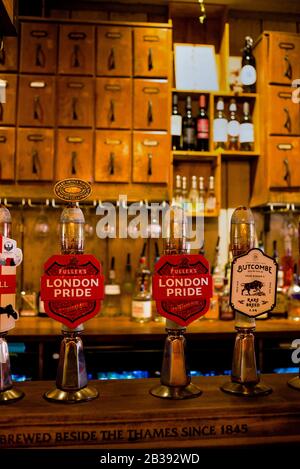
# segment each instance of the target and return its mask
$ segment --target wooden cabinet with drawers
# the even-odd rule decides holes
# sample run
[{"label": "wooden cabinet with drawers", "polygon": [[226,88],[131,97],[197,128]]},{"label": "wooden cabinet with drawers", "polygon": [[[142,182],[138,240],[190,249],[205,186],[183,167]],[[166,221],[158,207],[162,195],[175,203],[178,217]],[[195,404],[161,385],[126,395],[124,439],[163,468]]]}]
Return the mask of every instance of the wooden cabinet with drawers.
[{"label": "wooden cabinet with drawers", "polygon": [[300,139],[296,137],[269,137],[268,142],[268,153],[271,159],[269,167],[270,187],[283,189],[300,188],[300,174],[299,167]]},{"label": "wooden cabinet with drawers", "polygon": [[169,178],[169,156],[170,152],[168,135],[167,132],[145,132],[135,131],[133,137],[133,182],[146,183],[167,183]]},{"label": "wooden cabinet with drawers", "polygon": [[10,128],[0,127],[0,181],[13,181],[15,174],[15,128]]},{"label": "wooden cabinet with drawers", "polygon": [[156,80],[134,79],[134,129],[147,129],[167,130],[169,126],[170,115],[169,102],[169,89],[167,80]]},{"label": "wooden cabinet with drawers", "polygon": [[0,78],[5,82],[5,95],[6,95],[5,99],[6,103],[0,103],[0,125],[15,125],[16,121],[16,105],[17,83],[17,76],[12,74],[1,74]]},{"label": "wooden cabinet with drawers", "polygon": [[[300,53],[300,36],[295,34],[276,32],[270,32],[267,37],[268,43],[268,60],[269,66],[267,67],[268,73],[268,79],[269,83],[278,84],[290,84],[295,79],[300,78],[300,63],[299,59]],[[263,66],[265,66],[264,62]]]},{"label": "wooden cabinet with drawers", "polygon": [[18,111],[18,121],[20,126],[39,126],[46,127],[54,125],[55,105],[54,77],[50,76],[24,75],[19,77],[19,88]]},{"label": "wooden cabinet with drawers", "polygon": [[23,128],[18,130],[17,141],[17,180],[22,181],[53,181],[54,152],[54,131],[50,129]]},{"label": "wooden cabinet with drawers", "polygon": [[78,77],[58,77],[57,82],[57,101],[58,105],[57,114],[57,126],[76,127],[92,127],[94,124],[94,78]]},{"label": "wooden cabinet with drawers", "polygon": [[111,76],[128,77],[132,75],[132,29],[129,27],[115,26],[99,26],[97,29],[97,44],[96,71],[98,76]]},{"label": "wooden cabinet with drawers", "polygon": [[41,23],[36,22],[28,23],[26,22],[21,24],[21,41],[20,64],[20,71],[27,73],[36,73],[40,74],[45,73],[54,74],[56,71],[57,45],[57,25],[53,24]]},{"label": "wooden cabinet with drawers", "polygon": [[268,118],[267,122],[268,126],[268,131],[270,134],[289,135],[300,135],[300,110],[299,106],[293,102],[292,97],[293,89],[285,86],[278,86],[268,85]]},{"label": "wooden cabinet with drawers", "polygon": [[4,37],[2,44],[0,41],[0,72],[5,71],[17,71],[18,67],[18,54],[17,37]]},{"label": "wooden cabinet with drawers", "polygon": [[95,48],[95,30],[94,26],[73,24],[71,25],[61,25],[59,31],[59,53],[58,72],[61,74],[84,75],[94,75],[95,64],[94,62],[95,58],[94,50]]},{"label": "wooden cabinet with drawers", "polygon": [[171,60],[171,56],[170,52],[171,48],[171,35],[170,30],[163,28],[134,28],[134,76],[139,77],[166,77],[170,76]]},{"label": "wooden cabinet with drawers", "polygon": [[93,175],[93,133],[91,130],[73,129],[66,129],[62,130],[58,130],[56,161],[56,169],[55,176],[57,180],[72,177],[79,177],[84,180],[91,181],[93,180],[92,173]]},{"label": "wooden cabinet with drawers", "polygon": [[120,131],[102,130],[96,132],[95,168],[95,182],[121,182],[126,183],[130,181],[131,173],[131,133],[128,131]]},{"label": "wooden cabinet with drawers", "polygon": [[132,92],[132,80],[129,78],[96,78],[96,128],[107,128],[130,129],[132,125],[132,104],[131,100]]}]

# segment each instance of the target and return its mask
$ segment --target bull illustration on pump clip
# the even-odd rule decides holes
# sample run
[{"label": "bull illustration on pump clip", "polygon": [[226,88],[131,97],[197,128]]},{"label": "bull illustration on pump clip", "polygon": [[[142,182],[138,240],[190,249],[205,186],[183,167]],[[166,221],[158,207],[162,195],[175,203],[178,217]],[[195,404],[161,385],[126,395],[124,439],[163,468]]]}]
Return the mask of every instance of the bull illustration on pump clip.
[{"label": "bull illustration on pump clip", "polygon": [[[261,290],[264,284],[260,281],[258,280],[254,280],[254,281],[246,283],[242,283],[241,286],[243,287],[242,291],[242,295],[244,295],[244,292],[246,292],[248,296],[254,295],[258,295],[261,296],[266,294],[262,291]],[[253,290],[253,291],[251,294],[251,290]]]}]

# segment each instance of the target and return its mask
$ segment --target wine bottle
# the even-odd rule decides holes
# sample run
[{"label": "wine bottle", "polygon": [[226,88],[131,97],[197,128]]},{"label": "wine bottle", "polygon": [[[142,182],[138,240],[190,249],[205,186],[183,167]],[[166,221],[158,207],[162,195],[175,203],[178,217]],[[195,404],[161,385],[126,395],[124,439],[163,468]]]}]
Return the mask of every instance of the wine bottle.
[{"label": "wine bottle", "polygon": [[176,181],[175,186],[174,197],[173,198],[175,203],[181,206],[182,204],[182,194],[181,181],[181,177],[180,175],[176,175]]},{"label": "wine bottle", "polygon": [[134,287],[132,276],[131,257],[129,252],[127,255],[127,259],[125,267],[125,271],[124,280],[122,284],[121,293],[122,291],[121,301],[121,305],[122,315],[129,317],[130,317],[131,313],[132,298]]},{"label": "wine bottle", "polygon": [[249,36],[245,36],[245,44],[243,50],[242,62],[242,66],[240,75],[240,79],[243,86],[243,91],[249,93],[256,93],[256,81],[257,77],[256,70],[256,61],[252,51],[253,43],[253,39]]},{"label": "wine bottle", "polygon": [[146,243],[144,243],[143,249],[140,258],[139,262],[139,266],[137,270],[136,275],[135,289],[132,301],[131,319],[136,322],[143,323],[151,321],[152,317],[151,294],[151,289],[150,285],[151,281],[151,274],[149,268],[147,267],[146,250]]},{"label": "wine bottle", "polygon": [[252,121],[250,114],[250,110],[249,103],[244,101],[243,106],[243,115],[242,120],[240,126],[240,149],[244,151],[253,151],[254,141],[254,129]]},{"label": "wine bottle", "polygon": [[187,96],[186,105],[186,113],[183,119],[183,149],[188,150],[195,150],[196,125],[195,119],[192,115],[192,105],[191,96]]},{"label": "wine bottle", "polygon": [[193,210],[197,210],[199,196],[197,188],[197,178],[194,174],[194,176],[192,176],[192,182],[191,187],[188,198],[190,205],[191,203],[192,209]]},{"label": "wine bottle", "polygon": [[205,208],[208,213],[214,212],[216,209],[216,200],[215,187],[214,176],[210,176],[209,179],[208,195],[207,196]]},{"label": "wine bottle", "polygon": [[240,131],[239,127],[240,127],[237,117],[237,107],[235,98],[230,100],[229,111],[229,117],[227,129],[228,133],[228,149],[231,150],[238,150],[239,133]]},{"label": "wine bottle", "polygon": [[199,111],[197,119],[197,151],[209,151],[209,121],[206,109],[206,96],[202,93],[199,98]]},{"label": "wine bottle", "polygon": [[180,149],[180,143],[182,132],[182,117],[179,113],[178,108],[178,96],[177,94],[173,94],[172,101],[172,109],[171,124],[172,146],[172,150],[176,150]]},{"label": "wine bottle", "polygon": [[227,125],[228,123],[224,111],[224,102],[223,98],[218,98],[216,108],[216,112],[213,125],[213,133],[214,143],[215,149],[221,148],[222,149],[226,149],[227,143]]},{"label": "wine bottle", "polygon": [[105,297],[103,305],[103,316],[114,317],[120,315],[121,311],[121,292],[120,285],[116,282],[115,261],[114,255],[111,259],[111,263],[109,273],[109,282],[105,286]]},{"label": "wine bottle", "polygon": [[205,177],[201,176],[199,178],[199,186],[198,205],[198,210],[200,213],[204,212],[205,206],[205,197],[206,193],[205,192],[204,182],[204,178]]}]

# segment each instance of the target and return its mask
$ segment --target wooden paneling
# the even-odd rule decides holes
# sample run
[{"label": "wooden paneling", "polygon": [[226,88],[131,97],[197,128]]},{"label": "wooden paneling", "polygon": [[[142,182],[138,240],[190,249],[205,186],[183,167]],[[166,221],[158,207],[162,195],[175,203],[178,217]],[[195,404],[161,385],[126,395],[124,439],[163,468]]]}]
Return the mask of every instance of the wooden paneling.
[{"label": "wooden paneling", "polygon": [[58,105],[57,122],[57,126],[68,127],[92,127],[94,124],[94,104],[95,86],[93,78],[79,77],[57,77],[57,101]]},{"label": "wooden paneling", "polygon": [[0,52],[0,72],[5,71],[16,71],[18,67],[18,42],[16,37],[3,37],[3,46]]},{"label": "wooden paneling", "polygon": [[261,28],[265,31],[279,31],[296,33],[297,31],[297,26],[296,22],[290,22],[277,20],[277,21],[264,19],[262,22],[263,28]]},{"label": "wooden paneling", "polygon": [[[300,112],[299,105],[296,105],[292,100],[292,93],[293,89],[282,86],[276,86],[268,85],[268,116],[267,120],[269,134],[286,134],[284,135],[296,134],[300,135]],[[274,109],[276,109],[276,113],[274,113]]]},{"label": "wooden paneling", "polygon": [[147,129],[145,130],[155,129],[168,130],[170,118],[168,111],[169,107],[169,86],[167,80],[154,80],[134,79],[134,120],[133,125],[135,129]]},{"label": "wooden paneling", "polygon": [[53,180],[54,152],[54,131],[49,129],[32,129],[19,129],[17,135],[17,180],[22,181],[49,181]]},{"label": "wooden paneling", "polygon": [[271,33],[269,40],[269,58],[268,56],[269,64],[269,83],[284,84],[291,84],[292,80],[296,79],[300,77],[300,64],[299,60],[300,50],[300,37],[295,35],[290,35],[287,33]]},{"label": "wooden paneling", "polygon": [[0,127],[0,181],[13,181],[15,174],[15,128],[10,128]]},{"label": "wooden paneling", "polygon": [[0,78],[6,82],[6,89],[5,87],[6,96],[5,103],[0,103],[0,125],[15,125],[16,121],[16,106],[17,84],[17,76],[10,74],[0,74]]},{"label": "wooden paneling", "polygon": [[268,155],[273,159],[269,167],[270,187],[284,188],[286,189],[292,187],[300,187],[299,155],[300,147],[299,137],[269,137],[268,142]]},{"label": "wooden paneling", "polygon": [[169,30],[161,28],[162,29],[152,28],[136,28],[134,31],[134,75],[138,77],[168,77],[170,72],[170,62],[171,58],[170,53],[170,43],[171,39]]},{"label": "wooden paneling", "polygon": [[97,75],[104,76],[132,76],[132,29],[128,27],[106,26],[101,26],[97,28]]},{"label": "wooden paneling", "polygon": [[22,39],[21,43],[20,66],[20,71],[28,73],[56,73],[57,41],[57,27],[55,24],[39,23],[33,22],[35,23],[22,23],[21,28],[21,35]]},{"label": "wooden paneling", "polygon": [[95,182],[129,182],[131,175],[131,132],[121,131],[104,130],[96,132],[95,164]]},{"label": "wooden paneling", "polygon": [[55,176],[57,180],[73,177],[79,177],[88,181],[93,181],[93,132],[89,130],[74,129],[58,130],[56,168]]},{"label": "wooden paneling", "polygon": [[54,125],[55,113],[55,84],[54,77],[42,75],[24,75],[19,77],[19,89],[18,112],[18,121],[20,126],[40,126],[45,127]]},{"label": "wooden paneling", "polygon": [[244,46],[245,38],[248,34],[250,36],[255,40],[261,34],[262,30],[262,25],[260,19],[235,18],[230,18],[229,22],[230,34],[230,55],[237,56],[241,56],[241,51]]},{"label": "wooden paneling", "polygon": [[96,79],[96,128],[129,129],[132,127],[132,80],[129,78],[102,77]]},{"label": "wooden paneling", "polygon": [[95,68],[95,55],[94,51],[95,35],[95,29],[93,26],[85,25],[77,25],[61,25],[59,29],[59,53],[58,72],[61,74],[88,75],[93,75]]},{"label": "wooden paneling", "polygon": [[167,132],[161,132],[157,133],[153,132],[144,132],[134,131],[133,152],[133,182],[152,183],[167,183],[169,178],[169,144]]}]

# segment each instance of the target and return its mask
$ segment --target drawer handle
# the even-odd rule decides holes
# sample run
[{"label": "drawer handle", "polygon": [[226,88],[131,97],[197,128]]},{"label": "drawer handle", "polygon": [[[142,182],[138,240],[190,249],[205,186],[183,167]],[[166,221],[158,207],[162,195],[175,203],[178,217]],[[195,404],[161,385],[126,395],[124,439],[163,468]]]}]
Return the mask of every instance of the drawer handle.
[{"label": "drawer handle", "polygon": [[73,51],[71,55],[71,67],[76,68],[80,67],[80,62],[79,58],[80,48],[78,44],[75,44],[73,48]]},{"label": "drawer handle", "polygon": [[116,68],[115,57],[115,49],[112,47],[109,54],[108,59],[108,70],[114,70]]},{"label": "drawer handle", "polygon": [[285,169],[285,173],[283,178],[285,182],[286,182],[288,187],[292,186],[291,185],[291,174],[289,164],[288,158],[285,158],[283,161]]},{"label": "drawer handle", "polygon": [[106,38],[113,39],[120,39],[122,38],[122,34],[118,32],[107,32],[105,35]]},{"label": "drawer handle", "polygon": [[152,155],[153,157],[152,153],[148,153],[148,175],[151,176],[152,176]]},{"label": "drawer handle", "polygon": [[32,174],[38,174],[39,172],[39,159],[38,152],[37,150],[33,150],[32,153]]},{"label": "drawer handle", "polygon": [[122,140],[118,139],[114,139],[106,138],[104,141],[105,144],[108,145],[118,145],[122,144]]},{"label": "drawer handle", "polygon": [[42,116],[43,112],[42,107],[40,101],[40,97],[38,96],[34,96],[33,113],[33,119],[41,121],[42,120]]},{"label": "drawer handle", "polygon": [[44,141],[45,136],[38,134],[31,134],[27,136],[27,140],[29,141],[38,142]]},{"label": "drawer handle", "polygon": [[33,81],[29,83],[29,87],[32,88],[44,88],[46,87],[46,83],[42,81]]},{"label": "drawer handle", "polygon": [[109,174],[112,175],[114,174],[115,170],[115,155],[112,151],[110,154],[109,163]]},{"label": "drawer handle", "polygon": [[286,50],[293,50],[295,47],[296,46],[292,43],[282,42],[279,43],[279,48]]},{"label": "drawer handle", "polygon": [[286,115],[286,120],[285,122],[284,127],[290,134],[291,132],[292,124],[289,112],[290,111],[286,108],[283,109]]},{"label": "drawer handle", "polygon": [[77,109],[78,100],[77,97],[72,97],[72,120],[78,120],[78,116]]},{"label": "drawer handle", "polygon": [[83,32],[71,32],[68,34],[68,38],[71,40],[82,40],[86,38],[87,36],[87,34]]},{"label": "drawer handle", "polygon": [[76,151],[72,151],[71,154],[71,173],[72,175],[76,175],[77,171],[76,169],[77,159],[77,153]]},{"label": "drawer handle", "polygon": [[289,143],[284,144],[284,143],[277,145],[277,149],[281,151],[291,151],[293,149],[293,145]]},{"label": "drawer handle", "polygon": [[150,100],[149,99],[148,104],[147,119],[148,125],[152,125],[150,124],[153,123],[153,110],[152,101]]},{"label": "drawer handle", "polygon": [[32,30],[30,33],[31,36],[35,38],[43,38],[48,37],[48,32],[44,30]]},{"label": "drawer handle", "polygon": [[148,42],[159,42],[160,40],[159,36],[157,35],[144,35],[143,37],[143,41]]},{"label": "drawer handle", "polygon": [[106,91],[121,91],[121,86],[116,84],[106,84],[104,88],[105,88]]},{"label": "drawer handle", "polygon": [[150,71],[154,68],[153,65],[153,55],[152,48],[149,48],[148,51],[148,71]]},{"label": "drawer handle", "polygon": [[142,144],[145,146],[149,146],[147,147],[151,146],[152,147],[160,145],[158,144],[160,143],[156,140],[147,139],[143,140]]},{"label": "drawer handle", "polygon": [[0,102],[0,121],[3,121],[4,110],[2,102]]},{"label": "drawer handle", "polygon": [[3,135],[1,135],[0,138],[0,143],[6,143],[7,141],[7,137]]},{"label": "drawer handle", "polygon": [[0,37],[0,63],[1,65],[5,65],[5,61],[6,57],[4,43],[3,37]]},{"label": "drawer handle", "polygon": [[160,89],[156,87],[144,87],[143,90],[144,93],[149,94],[158,94],[160,93]]},{"label": "drawer handle", "polygon": [[111,99],[110,101],[110,105],[108,117],[110,122],[115,122],[115,104],[114,100]]},{"label": "drawer handle", "polygon": [[291,79],[292,79],[292,66],[287,55],[284,58],[284,59],[286,63],[286,69],[284,75],[286,78]]},{"label": "drawer handle", "polygon": [[84,88],[84,84],[80,82],[68,82],[67,87],[73,89],[80,89]]},{"label": "drawer handle", "polygon": [[36,46],[35,63],[36,66],[39,67],[44,68],[45,66],[46,59],[45,54],[40,43],[39,42]]},{"label": "drawer handle", "polygon": [[67,144],[68,143],[83,143],[84,139],[83,141],[83,138],[79,137],[73,137],[70,136],[66,137]]},{"label": "drawer handle", "polygon": [[284,99],[291,99],[292,97],[292,93],[286,92],[278,92],[278,94],[277,94],[279,98]]}]

